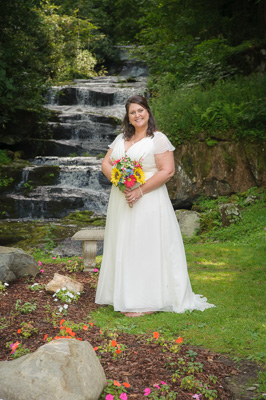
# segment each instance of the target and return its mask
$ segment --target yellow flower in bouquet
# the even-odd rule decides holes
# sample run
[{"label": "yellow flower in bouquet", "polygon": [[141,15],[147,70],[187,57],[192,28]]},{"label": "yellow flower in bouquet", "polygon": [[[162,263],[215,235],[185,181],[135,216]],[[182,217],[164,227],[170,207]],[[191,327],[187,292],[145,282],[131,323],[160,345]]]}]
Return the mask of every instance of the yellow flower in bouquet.
[{"label": "yellow flower in bouquet", "polygon": [[137,182],[141,184],[144,184],[145,182],[145,175],[143,171],[140,167],[137,167],[134,172],[134,176],[135,176]]},{"label": "yellow flower in bouquet", "polygon": [[117,186],[120,179],[121,178],[121,174],[119,170],[115,167],[112,169],[111,178],[111,182]]}]

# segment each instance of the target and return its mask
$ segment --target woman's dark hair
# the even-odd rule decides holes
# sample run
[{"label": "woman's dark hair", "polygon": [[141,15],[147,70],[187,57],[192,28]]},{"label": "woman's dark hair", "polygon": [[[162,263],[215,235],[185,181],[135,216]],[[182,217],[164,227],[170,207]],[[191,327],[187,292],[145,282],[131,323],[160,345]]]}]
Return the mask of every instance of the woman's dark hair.
[{"label": "woman's dark hair", "polygon": [[126,110],[126,114],[124,118],[122,126],[124,137],[127,140],[131,138],[135,133],[135,129],[133,125],[129,123],[129,115],[128,117],[130,104],[135,103],[140,105],[146,109],[148,111],[149,115],[148,125],[147,132],[146,131],[147,136],[153,136],[153,134],[157,129],[154,117],[153,116],[147,101],[146,98],[140,95],[137,95],[130,97],[127,101],[125,106]]}]

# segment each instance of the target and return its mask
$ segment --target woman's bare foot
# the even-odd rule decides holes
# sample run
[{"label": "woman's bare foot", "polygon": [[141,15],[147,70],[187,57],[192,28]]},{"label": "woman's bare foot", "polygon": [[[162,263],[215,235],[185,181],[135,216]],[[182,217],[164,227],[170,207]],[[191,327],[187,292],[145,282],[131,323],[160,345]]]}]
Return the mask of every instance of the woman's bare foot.
[{"label": "woman's bare foot", "polygon": [[154,311],[151,311],[147,312],[127,312],[125,313],[123,312],[124,315],[128,317],[138,317],[143,316],[147,314],[151,314],[156,312]]}]

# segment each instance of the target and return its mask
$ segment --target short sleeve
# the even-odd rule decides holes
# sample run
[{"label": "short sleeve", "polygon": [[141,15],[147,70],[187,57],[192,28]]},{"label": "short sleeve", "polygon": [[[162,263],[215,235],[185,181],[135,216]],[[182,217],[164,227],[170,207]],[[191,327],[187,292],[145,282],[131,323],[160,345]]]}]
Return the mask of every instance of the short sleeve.
[{"label": "short sleeve", "polygon": [[166,135],[161,132],[155,132],[154,135],[154,154],[159,154],[163,153],[167,151],[174,151],[175,149],[175,148],[171,143],[167,137]]},{"label": "short sleeve", "polygon": [[115,146],[119,141],[122,137],[123,134],[122,133],[118,135],[113,142],[109,145],[108,146],[109,148],[114,149]]}]

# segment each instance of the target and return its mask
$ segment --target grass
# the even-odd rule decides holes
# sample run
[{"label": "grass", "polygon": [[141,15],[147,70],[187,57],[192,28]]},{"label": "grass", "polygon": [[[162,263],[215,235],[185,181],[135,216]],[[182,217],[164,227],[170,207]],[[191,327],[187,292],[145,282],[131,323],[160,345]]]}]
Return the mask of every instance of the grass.
[{"label": "grass", "polygon": [[186,245],[186,251],[191,282],[194,292],[205,295],[210,303],[214,303],[217,307],[203,311],[195,311],[182,314],[168,313],[160,313],[133,320],[124,318],[110,306],[93,313],[92,317],[102,329],[119,330],[135,334],[143,334],[150,332],[157,331],[169,339],[181,336],[186,344],[201,346],[222,353],[226,353],[235,356],[261,362],[265,359],[266,353],[264,337],[265,331],[265,313],[264,289],[265,273],[262,269],[263,247],[250,248],[248,245],[238,244],[209,243],[197,245]]},{"label": "grass", "polygon": [[[266,361],[266,350],[264,337],[266,324],[265,315],[265,283],[266,279],[265,258],[265,229],[266,224],[265,209],[262,190],[254,188],[244,194],[234,195],[229,198],[219,198],[215,200],[203,199],[197,203],[203,212],[217,208],[219,203],[234,202],[241,210],[242,220],[227,227],[221,227],[218,214],[213,213],[216,220],[212,220],[208,229],[191,239],[185,240],[185,247],[190,278],[193,290],[197,294],[202,294],[207,297],[209,302],[215,304],[216,308],[208,309],[203,312],[195,311],[182,314],[168,313],[160,313],[148,315],[144,318],[128,319],[124,318],[110,306],[100,309],[92,315],[94,319],[103,329],[120,330],[135,334],[144,334],[156,331],[170,339],[181,336],[187,344],[201,346],[220,353],[225,353],[237,359],[243,358],[259,362]],[[247,205],[244,200],[251,194],[255,195],[256,199],[254,203]]]}]

